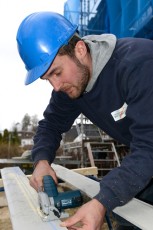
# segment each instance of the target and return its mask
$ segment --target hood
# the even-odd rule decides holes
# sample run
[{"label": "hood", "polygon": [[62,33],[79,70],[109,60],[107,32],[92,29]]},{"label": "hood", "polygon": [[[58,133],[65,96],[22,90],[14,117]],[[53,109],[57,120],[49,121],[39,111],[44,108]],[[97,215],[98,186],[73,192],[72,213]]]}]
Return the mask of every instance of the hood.
[{"label": "hood", "polygon": [[116,43],[116,36],[112,34],[104,34],[100,35],[89,35],[82,38],[84,41],[84,42],[88,44],[90,51],[92,59],[92,76],[87,86],[86,91],[87,92],[89,92],[92,88],[98,77],[100,73],[105,66],[109,60],[114,50]]}]

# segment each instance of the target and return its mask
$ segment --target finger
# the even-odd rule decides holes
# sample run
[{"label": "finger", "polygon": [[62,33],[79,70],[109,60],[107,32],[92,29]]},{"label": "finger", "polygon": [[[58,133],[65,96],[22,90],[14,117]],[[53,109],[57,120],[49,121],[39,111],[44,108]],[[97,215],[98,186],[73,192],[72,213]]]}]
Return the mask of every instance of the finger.
[{"label": "finger", "polygon": [[69,230],[77,230],[79,228],[75,227],[68,227]]},{"label": "finger", "polygon": [[73,216],[69,218],[63,222],[62,221],[60,225],[63,227],[70,227],[76,224],[81,220],[79,219],[74,215],[75,216]]},{"label": "finger", "polygon": [[[71,226],[73,227],[68,227],[68,230],[89,230],[89,228],[86,228],[86,225],[85,227],[83,226],[78,227],[74,226],[75,227]],[[95,230],[99,230],[101,229],[97,229]]]},{"label": "finger", "polygon": [[58,180],[55,172],[53,170],[50,174],[53,179],[54,180],[56,184],[58,184]]},{"label": "finger", "polygon": [[43,187],[43,185],[42,180],[36,180],[32,178],[31,178],[29,182],[32,187],[37,191],[38,191],[38,189]]},{"label": "finger", "polygon": [[34,180],[30,178],[29,182],[30,186],[32,186],[36,191],[37,185],[37,184]]}]

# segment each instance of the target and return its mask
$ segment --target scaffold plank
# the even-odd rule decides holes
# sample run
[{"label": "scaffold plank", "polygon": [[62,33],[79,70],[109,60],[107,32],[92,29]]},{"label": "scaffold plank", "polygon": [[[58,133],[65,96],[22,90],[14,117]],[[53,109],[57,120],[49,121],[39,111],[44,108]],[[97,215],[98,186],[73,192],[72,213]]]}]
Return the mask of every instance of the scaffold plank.
[{"label": "scaffold plank", "polygon": [[19,167],[8,167],[10,168],[5,168],[1,169],[2,178],[8,203],[13,230],[35,230],[33,229],[42,230],[42,229],[49,230],[65,230],[68,228],[60,227],[60,220],[47,222],[43,222],[41,218],[38,213],[39,206],[38,203],[38,196],[36,191],[30,186],[29,181],[25,174],[23,173]]}]

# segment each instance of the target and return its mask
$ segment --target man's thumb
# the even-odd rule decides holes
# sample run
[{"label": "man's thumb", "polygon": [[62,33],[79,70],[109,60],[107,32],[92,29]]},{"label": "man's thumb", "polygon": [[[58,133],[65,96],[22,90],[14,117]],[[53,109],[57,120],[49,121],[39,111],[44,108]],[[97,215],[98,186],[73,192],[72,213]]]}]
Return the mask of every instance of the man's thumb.
[{"label": "man's thumb", "polygon": [[60,225],[63,227],[70,227],[74,225],[80,221],[75,215],[62,222],[61,223]]}]

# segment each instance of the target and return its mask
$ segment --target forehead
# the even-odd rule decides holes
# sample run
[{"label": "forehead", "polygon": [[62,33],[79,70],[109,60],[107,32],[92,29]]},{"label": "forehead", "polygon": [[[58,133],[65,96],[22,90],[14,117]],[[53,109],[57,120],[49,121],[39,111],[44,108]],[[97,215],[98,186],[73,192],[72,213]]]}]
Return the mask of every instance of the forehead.
[{"label": "forehead", "polygon": [[57,55],[54,60],[50,67],[49,68],[46,72],[41,78],[44,79],[46,77],[48,77],[48,75],[51,75],[55,73],[55,71],[59,70],[59,69],[63,68],[63,62],[64,64],[63,56],[61,56]]},{"label": "forehead", "polygon": [[63,65],[66,57],[66,55],[60,56],[61,55],[57,55],[52,63],[51,67],[50,65],[50,70],[55,69],[53,68],[58,68]]},{"label": "forehead", "polygon": [[52,71],[61,67],[62,63],[63,62],[59,60],[58,56],[57,55],[49,68],[45,74],[47,74],[51,71]]},{"label": "forehead", "polygon": [[59,68],[62,67],[63,68],[67,66],[70,67],[72,64],[73,66],[74,61],[73,60],[70,56],[66,55],[57,55],[54,60],[52,64],[49,69],[52,70],[55,68]]}]

